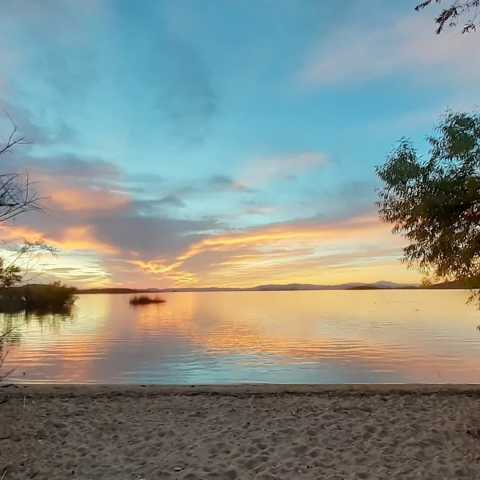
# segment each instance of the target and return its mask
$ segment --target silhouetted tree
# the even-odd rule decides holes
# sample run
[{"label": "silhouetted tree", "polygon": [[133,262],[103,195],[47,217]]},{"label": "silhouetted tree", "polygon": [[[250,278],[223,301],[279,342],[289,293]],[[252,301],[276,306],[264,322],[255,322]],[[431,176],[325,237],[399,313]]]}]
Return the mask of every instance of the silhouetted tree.
[{"label": "silhouetted tree", "polygon": [[385,185],[379,192],[379,214],[383,220],[393,224],[393,231],[403,234],[411,243],[404,249],[404,259],[411,264],[419,265],[425,272],[433,272],[438,278],[467,281],[470,286],[477,286],[480,280],[480,114],[456,113],[447,113],[441,120],[434,133],[428,140],[431,148],[427,159],[422,159],[408,140],[402,140],[383,166],[377,168],[377,173]]},{"label": "silhouetted tree", "polygon": [[[437,26],[436,31],[437,35],[441,33],[445,26],[452,27],[456,27],[459,20],[462,16],[467,19],[463,25],[462,33],[467,33],[475,30],[479,24],[478,18],[480,11],[480,0],[450,0],[450,5],[443,8],[440,13],[435,19],[435,22]],[[416,12],[434,4],[438,4],[442,3],[442,0],[424,0],[415,7]]]},{"label": "silhouetted tree", "polygon": [[46,254],[56,255],[57,251],[55,248],[47,244],[41,240],[37,241],[30,241],[24,240],[22,246],[16,248],[16,250],[9,255],[8,260],[5,258],[0,258],[0,289],[14,286],[22,281],[31,282],[34,277],[38,258]]},{"label": "silhouetted tree", "polygon": [[[39,209],[39,197],[32,187],[28,174],[12,173],[0,173],[0,223],[9,220],[26,211]],[[12,128],[6,140],[0,144],[0,159],[4,155],[12,151],[16,146],[28,143],[23,136],[19,135],[16,125],[12,121]]]},{"label": "silhouetted tree", "polygon": [[5,259],[0,258],[0,288],[7,288],[13,286],[22,280],[23,276],[20,267],[14,264],[6,265]]},{"label": "silhouetted tree", "polygon": [[[7,221],[27,211],[39,209],[39,198],[34,190],[32,190],[30,181],[27,174],[12,173],[0,173],[0,223]],[[21,269],[13,262],[6,263],[4,259],[0,258],[0,287],[9,287],[19,282],[22,278]],[[0,157],[12,151],[16,146],[28,143],[23,136],[19,135],[16,125],[12,121],[12,128],[6,140],[2,144],[0,141]],[[3,372],[1,371],[6,355],[4,347],[5,343],[12,331],[8,330],[0,334],[0,382],[6,378],[10,372]],[[18,255],[23,255],[28,252],[31,244],[27,244],[19,250]]]}]

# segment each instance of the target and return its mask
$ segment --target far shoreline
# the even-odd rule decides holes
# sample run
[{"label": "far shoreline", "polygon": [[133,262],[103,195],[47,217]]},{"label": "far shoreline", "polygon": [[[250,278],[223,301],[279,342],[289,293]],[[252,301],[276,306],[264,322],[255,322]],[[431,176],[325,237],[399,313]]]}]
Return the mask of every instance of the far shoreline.
[{"label": "far shoreline", "polygon": [[390,292],[399,290],[403,291],[408,290],[423,291],[456,290],[471,291],[471,288],[464,286],[451,286],[441,284],[427,287],[423,286],[376,287],[367,285],[363,286],[345,287],[316,286],[301,288],[279,286],[268,288],[257,287],[235,288],[226,287],[184,288],[152,289],[131,289],[121,288],[77,289],[75,293],[80,295],[89,294],[139,294],[143,293],[148,294],[181,293],[213,293],[248,292],[306,292],[310,291],[314,292],[325,291],[349,291],[353,292],[364,291],[386,291]]}]

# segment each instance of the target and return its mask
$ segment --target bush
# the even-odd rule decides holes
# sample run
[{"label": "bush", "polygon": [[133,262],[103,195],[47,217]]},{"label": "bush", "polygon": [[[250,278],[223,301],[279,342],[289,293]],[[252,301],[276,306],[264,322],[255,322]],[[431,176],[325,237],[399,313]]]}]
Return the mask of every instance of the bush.
[{"label": "bush", "polygon": [[70,309],[75,301],[75,288],[66,286],[57,282],[49,285],[29,285],[17,287],[4,288],[0,292],[0,313],[14,313],[24,311],[28,312],[51,313],[62,313]]},{"label": "bush", "polygon": [[164,303],[165,301],[166,300],[156,297],[151,297],[144,295],[140,295],[142,296],[135,296],[130,299],[129,303],[134,306]]}]

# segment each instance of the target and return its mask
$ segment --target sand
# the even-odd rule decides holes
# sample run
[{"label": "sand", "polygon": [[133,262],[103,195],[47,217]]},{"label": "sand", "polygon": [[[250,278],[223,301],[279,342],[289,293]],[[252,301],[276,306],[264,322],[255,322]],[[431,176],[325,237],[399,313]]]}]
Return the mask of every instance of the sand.
[{"label": "sand", "polygon": [[172,387],[59,387],[12,386],[0,388],[0,480],[28,479],[207,479],[480,479],[480,387],[463,387],[308,387],[260,386],[176,388]]}]

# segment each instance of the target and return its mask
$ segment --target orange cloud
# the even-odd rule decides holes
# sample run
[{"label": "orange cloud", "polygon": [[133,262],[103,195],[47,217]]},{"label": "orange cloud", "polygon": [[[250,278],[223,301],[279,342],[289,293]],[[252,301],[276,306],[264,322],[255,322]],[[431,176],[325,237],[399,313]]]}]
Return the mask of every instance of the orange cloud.
[{"label": "orange cloud", "polygon": [[418,281],[418,275],[408,271],[398,262],[403,240],[390,234],[390,228],[375,217],[355,217],[344,221],[321,224],[317,223],[307,223],[277,226],[243,232],[214,236],[200,241],[190,246],[186,251],[170,262],[164,259],[134,260],[129,262],[142,270],[161,279],[174,279],[174,274],[197,275],[201,277],[203,285],[249,286],[260,283],[337,282],[357,280],[362,276],[362,281],[374,281],[380,278],[392,278],[392,272],[399,281]]},{"label": "orange cloud", "polygon": [[49,195],[49,199],[55,206],[67,211],[88,211],[111,210],[127,206],[132,201],[127,195],[110,191],[92,190],[86,190],[69,188],[62,190],[56,190]]},{"label": "orange cloud", "polygon": [[79,226],[68,228],[58,237],[48,236],[43,233],[30,228],[10,225],[0,224],[0,237],[6,241],[42,241],[61,250],[68,251],[83,250],[110,255],[118,253],[118,249],[112,245],[106,243],[96,239],[91,226]]},{"label": "orange cloud", "polygon": [[296,243],[305,246],[305,241],[314,246],[319,246],[333,240],[337,243],[342,243],[353,238],[357,241],[363,238],[374,237],[381,233],[389,233],[389,227],[382,223],[375,217],[359,217],[346,221],[328,224],[296,225],[285,225],[249,232],[209,238],[195,244],[184,254],[177,259],[183,262],[208,250],[226,250],[236,247],[242,247],[253,246],[258,248],[263,246],[282,245],[287,247]]},{"label": "orange cloud", "polygon": [[192,285],[245,287],[263,283],[339,283],[353,281],[375,281],[383,279],[405,282],[418,282],[419,274],[407,269],[399,260],[404,240],[391,234],[389,226],[382,223],[374,216],[361,216],[346,220],[326,223],[312,222],[279,225],[211,236],[192,244],[176,257],[144,258],[140,252],[124,252],[113,244],[100,240],[93,227],[86,224],[70,227],[54,235],[47,235],[33,229],[17,226],[0,226],[0,238],[12,241],[23,239],[34,241],[42,240],[64,252],[82,251],[110,257],[110,278],[120,284],[135,286],[151,286],[153,282],[160,286],[188,286]]},{"label": "orange cloud", "polygon": [[96,239],[90,226],[77,226],[66,229],[63,233],[61,239],[53,239],[49,241],[54,245],[64,250],[87,250],[110,255],[115,254],[119,252],[117,248],[111,245]]}]

